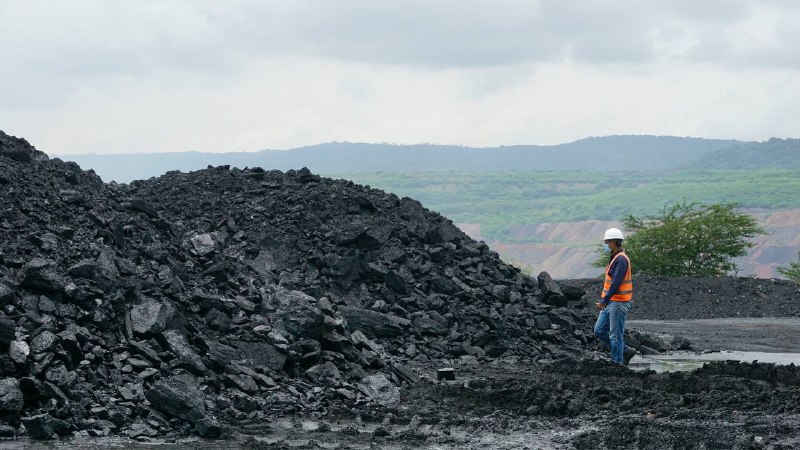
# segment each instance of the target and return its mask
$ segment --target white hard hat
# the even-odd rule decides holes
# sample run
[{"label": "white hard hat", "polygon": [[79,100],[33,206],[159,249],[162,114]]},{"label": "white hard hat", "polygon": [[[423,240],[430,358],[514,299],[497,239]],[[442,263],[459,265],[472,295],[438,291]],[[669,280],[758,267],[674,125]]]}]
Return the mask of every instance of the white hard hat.
[{"label": "white hard hat", "polygon": [[615,239],[623,240],[624,239],[623,234],[621,230],[617,228],[609,228],[609,229],[605,231],[604,240],[608,240]]}]

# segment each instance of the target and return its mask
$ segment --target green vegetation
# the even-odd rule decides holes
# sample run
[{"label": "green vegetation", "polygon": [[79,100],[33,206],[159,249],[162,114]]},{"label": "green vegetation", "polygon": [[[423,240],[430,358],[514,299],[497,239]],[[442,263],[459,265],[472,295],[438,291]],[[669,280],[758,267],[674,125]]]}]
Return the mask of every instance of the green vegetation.
[{"label": "green vegetation", "polygon": [[777,209],[800,208],[800,170],[764,169],[760,170],[698,170],[678,172],[637,172],[615,173],[581,172],[449,172],[373,173],[344,176],[356,182],[417,199],[427,207],[441,213],[457,223],[480,223],[483,238],[488,241],[500,240],[506,242],[534,242],[531,238],[515,231],[520,227],[528,227],[543,223],[594,220],[616,221],[627,215],[647,216],[659,213],[664,205],[685,201],[709,204],[734,203],[745,209]]},{"label": "green vegetation", "polygon": [[[687,203],[683,202],[664,207],[662,214],[646,217],[626,216],[623,220],[623,227],[630,235],[626,237],[624,245],[626,254],[634,261],[633,268],[635,273],[666,276],[718,276],[734,272],[737,268],[732,258],[745,255],[747,249],[753,246],[749,239],[763,232],[752,216],[737,211],[734,203],[716,204]],[[603,255],[597,265],[605,265],[608,256]]]},{"label": "green vegetation", "polygon": [[778,268],[777,271],[781,274],[785,276],[789,279],[797,283],[800,283],[800,251],[798,254],[798,261],[791,263],[788,267],[782,268]]},{"label": "green vegetation", "polygon": [[766,142],[756,143],[743,143],[735,146],[706,153],[694,160],[684,164],[685,167],[711,169],[759,169],[767,167],[790,169],[800,169],[800,139],[784,139],[772,138]]}]

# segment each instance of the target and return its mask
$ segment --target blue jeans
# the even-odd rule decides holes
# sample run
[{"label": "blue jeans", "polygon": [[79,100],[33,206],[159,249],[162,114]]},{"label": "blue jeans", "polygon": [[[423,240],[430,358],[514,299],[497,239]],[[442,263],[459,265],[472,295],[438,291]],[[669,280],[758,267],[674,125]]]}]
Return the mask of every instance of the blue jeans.
[{"label": "blue jeans", "polygon": [[600,312],[594,328],[594,333],[596,337],[610,348],[612,361],[619,364],[623,363],[625,349],[624,336],[624,329],[627,316],[632,306],[632,302],[622,302],[610,301],[608,305]]}]

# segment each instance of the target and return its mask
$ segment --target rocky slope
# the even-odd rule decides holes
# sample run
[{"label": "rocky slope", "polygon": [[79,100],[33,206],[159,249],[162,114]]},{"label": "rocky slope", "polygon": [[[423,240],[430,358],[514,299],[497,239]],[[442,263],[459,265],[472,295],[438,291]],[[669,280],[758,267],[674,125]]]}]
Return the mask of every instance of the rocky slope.
[{"label": "rocky slope", "polygon": [[446,219],[421,207],[418,202],[347,182],[321,178],[305,170],[284,172],[217,167],[186,174],[174,172],[128,185],[104,184],[94,173],[40,153],[25,141],[0,133],[0,226],[6,238],[0,243],[0,405],[0,435],[14,435],[24,429],[31,437],[123,435],[134,438],[176,433],[218,437],[230,423],[261,421],[278,414],[326,410],[332,406],[398,402],[398,386],[420,381],[411,366],[440,358],[517,356],[536,359],[583,354],[593,317],[577,291],[562,292],[546,273],[534,280],[503,262],[484,244],[471,240]]}]

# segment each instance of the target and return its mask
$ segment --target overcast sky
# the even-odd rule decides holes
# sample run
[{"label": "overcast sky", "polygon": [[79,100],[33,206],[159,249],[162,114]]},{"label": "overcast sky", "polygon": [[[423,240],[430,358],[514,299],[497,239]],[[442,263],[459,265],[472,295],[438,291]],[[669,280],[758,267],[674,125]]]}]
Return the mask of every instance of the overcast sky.
[{"label": "overcast sky", "polygon": [[788,0],[597,0],[405,0],[401,2],[369,0],[240,1],[156,0],[117,1],[97,0],[0,0],[0,129],[23,138],[50,154],[176,151],[249,151],[287,148],[332,141],[458,144],[472,146],[563,143],[585,137],[615,134],[649,134],[763,140],[773,137],[799,137],[800,121],[800,1]]}]

